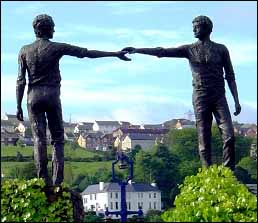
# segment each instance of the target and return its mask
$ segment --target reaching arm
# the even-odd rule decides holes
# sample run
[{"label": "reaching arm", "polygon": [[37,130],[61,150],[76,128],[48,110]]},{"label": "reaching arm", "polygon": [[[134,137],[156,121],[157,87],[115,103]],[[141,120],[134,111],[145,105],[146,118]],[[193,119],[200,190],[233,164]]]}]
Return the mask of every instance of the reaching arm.
[{"label": "reaching arm", "polygon": [[173,57],[184,58],[188,58],[187,49],[186,45],[185,45],[183,46],[182,46],[174,48],[164,48],[160,47],[152,48],[141,48],[127,47],[123,49],[122,50],[122,51],[126,51],[130,53],[137,53],[150,55],[160,57]]},{"label": "reaching arm", "polygon": [[19,54],[18,61],[18,75],[16,87],[16,91],[17,109],[16,116],[19,121],[23,121],[23,120],[22,101],[24,93],[25,86],[26,84],[26,80],[25,76],[26,72],[26,64],[24,60],[22,52],[23,50],[22,48]]},{"label": "reaching arm", "polygon": [[117,57],[122,60],[129,61],[132,59],[126,57],[125,54],[128,52],[124,51],[110,52],[94,50],[89,50],[87,51],[87,55],[86,57],[92,58],[109,57]]},{"label": "reaching arm", "polygon": [[239,101],[237,87],[235,80],[235,77],[233,68],[230,57],[228,49],[225,46],[224,55],[224,61],[225,79],[226,79],[231,93],[234,99],[235,105],[235,110],[234,115],[237,116],[241,111],[241,107]]},{"label": "reaching arm", "polygon": [[77,57],[82,58],[86,57],[91,58],[110,57],[117,57],[122,60],[129,61],[132,59],[126,57],[125,54],[129,53],[125,51],[122,51],[112,52],[93,50],[89,50],[86,48],[76,46],[64,43],[60,43],[59,45],[58,52],[60,55],[60,57],[64,55],[76,56]]}]

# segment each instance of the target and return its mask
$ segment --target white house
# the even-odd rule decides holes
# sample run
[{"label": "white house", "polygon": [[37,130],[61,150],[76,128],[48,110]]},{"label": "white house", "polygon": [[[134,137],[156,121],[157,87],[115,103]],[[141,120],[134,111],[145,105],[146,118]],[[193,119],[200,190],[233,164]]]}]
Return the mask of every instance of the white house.
[{"label": "white house", "polygon": [[102,132],[106,134],[112,133],[113,131],[117,129],[121,126],[119,122],[117,121],[95,121],[93,125],[93,129],[94,131],[98,131]]},{"label": "white house", "polygon": [[[91,185],[89,186],[81,193],[84,207],[84,211],[90,211],[88,210],[96,211],[97,214],[104,213],[107,206],[109,211],[116,211],[121,210],[121,192],[120,187],[118,183],[109,183],[99,182],[99,184]],[[130,183],[126,187],[126,196],[127,210],[138,211],[140,206],[142,209],[144,215],[151,209],[156,210],[161,210],[161,191],[157,188],[155,184]],[[112,218],[117,218],[116,216],[112,215]]]}]

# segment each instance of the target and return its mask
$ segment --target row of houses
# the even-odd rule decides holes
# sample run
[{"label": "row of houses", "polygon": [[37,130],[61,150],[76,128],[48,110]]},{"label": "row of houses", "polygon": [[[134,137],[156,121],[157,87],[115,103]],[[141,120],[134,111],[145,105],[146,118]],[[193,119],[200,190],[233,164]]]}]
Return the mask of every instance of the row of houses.
[{"label": "row of houses", "polygon": [[[134,125],[129,122],[121,121],[102,121],[86,122],[74,123],[64,122],[64,140],[77,142],[81,147],[93,150],[102,150],[106,151],[111,146],[122,150],[126,150],[134,148],[138,145],[143,149],[152,147],[156,143],[160,143],[164,142],[165,135],[168,133],[169,129],[175,128],[173,129],[195,128],[195,122],[185,119],[173,119],[162,124],[150,125]],[[6,114],[3,120],[1,118],[1,144],[15,144],[19,139],[24,142],[25,145],[29,145],[33,144],[32,134],[30,127],[30,122],[27,120],[20,122],[17,120],[15,115]],[[241,124],[234,122],[234,127],[235,133],[251,137],[257,137],[257,126],[254,124]],[[51,141],[49,129],[47,127],[47,134],[48,144]]]}]

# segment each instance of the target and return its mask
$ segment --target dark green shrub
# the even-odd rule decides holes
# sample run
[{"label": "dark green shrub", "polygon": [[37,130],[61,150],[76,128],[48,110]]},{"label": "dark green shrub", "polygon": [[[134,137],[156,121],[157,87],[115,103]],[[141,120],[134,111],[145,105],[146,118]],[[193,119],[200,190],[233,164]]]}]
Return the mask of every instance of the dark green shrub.
[{"label": "dark green shrub", "polygon": [[144,221],[147,222],[163,222],[161,216],[162,212],[158,210],[149,210],[146,214]]},{"label": "dark green shrub", "polygon": [[227,222],[257,222],[257,200],[256,196],[250,193],[246,187],[246,186],[238,182],[232,171],[226,167],[214,165],[208,168],[200,168],[198,174],[194,176],[187,176],[185,179],[183,184],[179,186],[180,190],[180,194],[176,198],[174,203],[176,207],[167,211],[162,215],[162,219],[167,222],[218,222],[222,221]]},{"label": "dark green shrub", "polygon": [[[12,180],[5,180],[1,185],[1,222],[69,222],[73,221],[73,212],[72,203],[70,199],[70,195],[63,190],[67,189],[65,185],[62,185],[62,191],[57,200],[52,203],[49,203],[45,194],[43,191],[45,184],[43,180],[35,178],[30,180],[20,180],[16,179]],[[57,187],[55,193],[59,193],[60,187]]]}]

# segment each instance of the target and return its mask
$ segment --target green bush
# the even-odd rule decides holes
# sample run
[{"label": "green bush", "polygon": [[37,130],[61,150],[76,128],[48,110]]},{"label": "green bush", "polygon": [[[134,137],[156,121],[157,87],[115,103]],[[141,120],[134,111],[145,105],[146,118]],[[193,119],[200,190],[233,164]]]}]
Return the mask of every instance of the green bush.
[{"label": "green bush", "polygon": [[167,222],[219,222],[223,221],[230,222],[257,222],[257,200],[256,196],[249,192],[245,185],[239,183],[231,170],[225,167],[214,165],[208,168],[200,168],[198,174],[193,176],[187,176],[185,179],[183,184],[179,186],[180,190],[180,194],[176,198],[174,203],[176,207],[163,213],[162,219]]},{"label": "green bush", "polygon": [[55,193],[59,195],[56,201],[49,203],[45,194],[44,189],[45,184],[43,180],[35,178],[30,180],[20,180],[16,179],[12,180],[6,180],[2,182],[1,189],[1,222],[69,222],[73,221],[73,214],[72,203],[70,199],[70,195],[66,191],[66,185],[62,184],[62,187],[55,187]]}]

